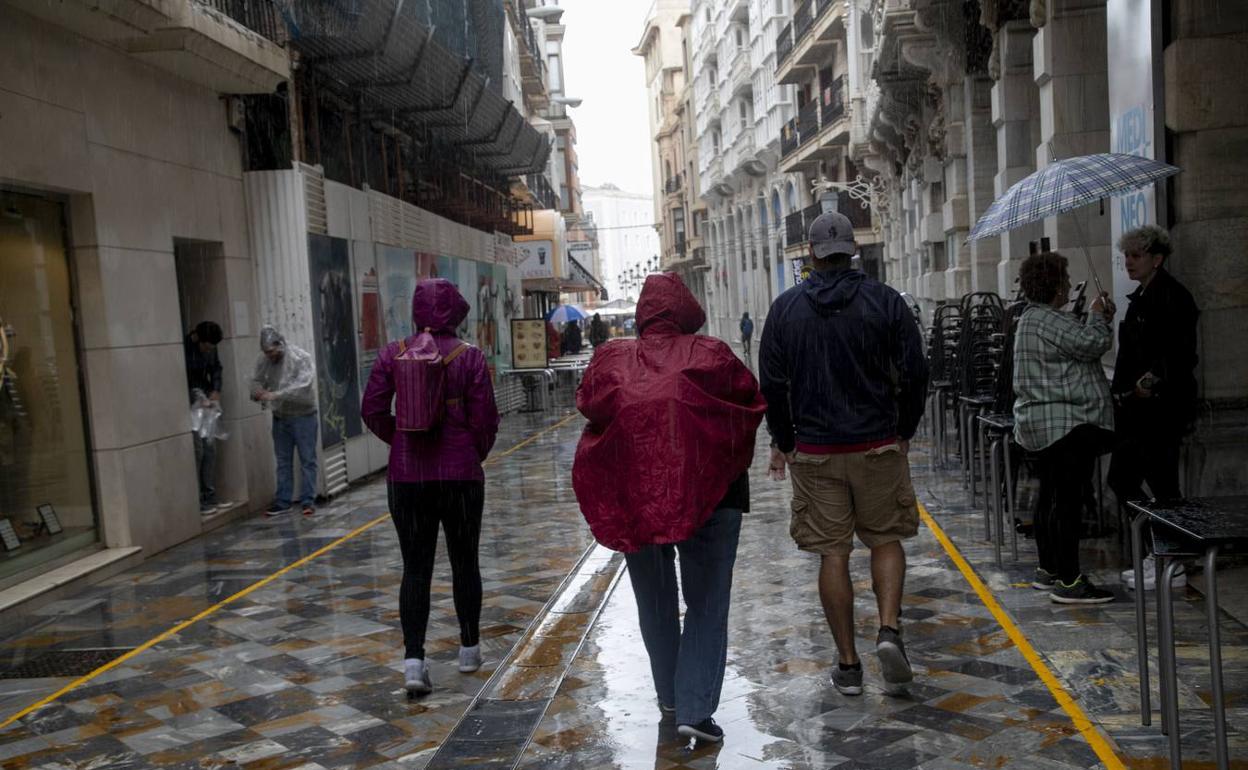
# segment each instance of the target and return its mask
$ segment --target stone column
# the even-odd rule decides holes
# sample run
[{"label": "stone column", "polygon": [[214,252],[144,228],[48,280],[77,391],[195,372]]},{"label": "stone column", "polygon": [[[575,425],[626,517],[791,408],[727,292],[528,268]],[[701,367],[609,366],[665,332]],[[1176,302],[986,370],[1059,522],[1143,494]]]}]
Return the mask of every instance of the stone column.
[{"label": "stone column", "polygon": [[1184,170],[1174,178],[1171,233],[1174,252],[1166,266],[1191,292],[1200,310],[1197,376],[1203,405],[1196,429],[1188,444],[1183,489],[1187,495],[1248,494],[1248,479],[1242,471],[1248,461],[1248,379],[1244,375],[1248,351],[1248,337],[1242,333],[1248,314],[1248,263],[1243,254],[1248,238],[1248,190],[1242,181],[1248,177],[1248,103],[1244,98],[1244,73],[1248,71],[1248,12],[1199,0],[1175,0],[1175,40],[1165,50],[1165,124],[1173,134],[1173,156],[1168,160]]},{"label": "stone column", "polygon": [[966,237],[972,223],[970,219],[970,180],[968,171],[966,134],[967,120],[966,79],[957,79],[942,90],[942,110],[934,119],[933,125],[929,129],[930,140],[939,146],[943,159],[942,180],[944,200],[940,210],[947,264],[944,276],[943,296],[956,299],[970,291],[972,256]]},{"label": "stone column", "polygon": [[[995,199],[994,179],[997,169],[997,141],[991,113],[991,94],[993,83],[987,77],[966,77],[963,83],[964,88],[966,165],[969,175],[968,196],[969,222],[972,227]],[[997,263],[1000,258],[1000,241],[996,237],[974,241],[969,244],[970,276],[970,291],[992,291],[1008,297],[1010,291],[1010,284],[1000,285],[997,278]]]},{"label": "stone column", "polygon": [[[1014,184],[1035,170],[1035,149],[1039,141],[1039,95],[1034,80],[1032,58],[1032,41],[1035,29],[1025,19],[1005,23],[998,33],[1001,72],[999,80],[992,86],[992,124],[996,132],[997,167],[993,182],[994,199],[1001,196]],[[1019,265],[1028,254],[1029,242],[1040,239],[1043,225],[1035,223],[1005,233],[999,237],[999,260],[996,266],[996,282],[1002,294],[1011,292]]]},{"label": "stone column", "polygon": [[[1040,91],[1041,138],[1035,152],[1037,167],[1041,169],[1054,159],[1109,151],[1110,143],[1105,0],[1048,0],[1046,25],[1037,31],[1033,43],[1033,64],[1035,81]],[[1112,252],[1110,244],[1110,210],[1093,204],[1070,213],[1048,218],[1044,225],[1044,235],[1050,238],[1054,249],[1062,250],[1069,259],[1072,282],[1089,280],[1088,295],[1094,293],[1084,252],[1086,250],[1106,291],[1112,291]]]}]

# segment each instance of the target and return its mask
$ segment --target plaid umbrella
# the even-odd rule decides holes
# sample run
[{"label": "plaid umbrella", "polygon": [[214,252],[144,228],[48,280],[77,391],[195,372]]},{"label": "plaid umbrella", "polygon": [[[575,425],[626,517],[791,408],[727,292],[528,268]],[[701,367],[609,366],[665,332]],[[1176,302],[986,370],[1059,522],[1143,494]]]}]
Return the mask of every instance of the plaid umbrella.
[{"label": "plaid umbrella", "polygon": [[1128,154],[1100,153],[1056,161],[1018,182],[992,204],[980,218],[968,236],[968,241],[996,235],[1028,223],[1071,210],[1094,201],[1136,190],[1179,172],[1177,167],[1143,157]]}]

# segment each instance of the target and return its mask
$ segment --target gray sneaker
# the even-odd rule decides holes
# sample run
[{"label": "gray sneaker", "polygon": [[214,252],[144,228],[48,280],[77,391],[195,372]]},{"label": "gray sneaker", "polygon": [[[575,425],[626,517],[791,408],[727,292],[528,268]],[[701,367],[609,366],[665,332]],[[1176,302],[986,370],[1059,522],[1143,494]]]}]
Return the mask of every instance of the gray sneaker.
[{"label": "gray sneaker", "polygon": [[479,644],[471,647],[460,647],[458,669],[460,673],[470,673],[475,672],[481,668],[482,664],[482,655]]},{"label": "gray sneaker", "polygon": [[432,692],[432,684],[427,662],[415,659],[404,660],[405,688],[409,697],[414,697],[426,695]]},{"label": "gray sneaker", "polygon": [[886,627],[882,627],[877,637],[877,653],[880,659],[882,674],[886,684],[893,688],[907,684],[913,680],[913,671],[906,655],[904,645],[899,631]]},{"label": "gray sneaker", "polygon": [[1035,574],[1031,586],[1037,590],[1052,591],[1056,584],[1057,578],[1056,573],[1051,573],[1041,567],[1036,567]]},{"label": "gray sneaker", "polygon": [[843,669],[838,664],[832,669],[831,682],[840,694],[850,696],[861,695],[863,691],[863,670],[861,664],[851,669]]}]

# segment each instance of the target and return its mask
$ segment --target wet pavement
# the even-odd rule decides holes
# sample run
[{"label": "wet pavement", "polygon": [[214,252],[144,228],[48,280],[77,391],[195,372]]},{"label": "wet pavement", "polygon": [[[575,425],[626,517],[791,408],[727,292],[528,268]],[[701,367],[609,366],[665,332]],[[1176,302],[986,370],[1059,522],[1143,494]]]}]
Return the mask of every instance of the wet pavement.
[{"label": "wet pavement", "polygon": [[[906,546],[910,561],[902,623],[917,680],[902,697],[883,693],[873,647],[876,629],[865,552],[855,552],[859,645],[866,670],[866,694],[842,697],[826,682],[835,654],[814,586],[817,558],[796,551],[788,536],[789,485],[765,481],[762,435],[752,478],[752,508],[744,521],[733,591],[727,673],[717,719],[727,734],[722,746],[687,745],[657,708],[628,579],[619,579],[620,559],[596,551],[574,503],[568,475],[581,421],[573,419],[502,458],[500,453],[563,416],[508,416],[488,478],[482,548],[484,669],[464,676],[454,669],[458,638],[444,557],[436,573],[429,645],[435,693],[416,702],[402,694],[397,597],[400,563],[381,481],[359,487],[310,519],[252,520],[169,551],[138,567],[21,618],[6,617],[5,632],[24,630],[0,641],[0,672],[62,673],[133,648],[364,526],[360,533],[206,616],[0,731],[0,768],[300,768],[363,767],[684,768],[1088,768],[1105,766],[927,526]],[[1097,608],[1059,607],[1030,587],[1032,541],[1022,541],[1022,560],[999,571],[955,472],[931,473],[921,447],[913,456],[918,496],[1084,712],[1105,731],[1110,751],[1129,767],[1166,768],[1166,745],[1158,727],[1139,726],[1133,607],[1128,598]],[[1212,725],[1202,602],[1187,591],[1176,604],[1185,767],[1211,767]],[[1232,767],[1248,768],[1248,631],[1228,617],[1223,624]],[[74,680],[69,677],[0,680],[0,721]],[[1087,542],[1086,557],[1100,583],[1114,587],[1117,567],[1111,543]]]}]

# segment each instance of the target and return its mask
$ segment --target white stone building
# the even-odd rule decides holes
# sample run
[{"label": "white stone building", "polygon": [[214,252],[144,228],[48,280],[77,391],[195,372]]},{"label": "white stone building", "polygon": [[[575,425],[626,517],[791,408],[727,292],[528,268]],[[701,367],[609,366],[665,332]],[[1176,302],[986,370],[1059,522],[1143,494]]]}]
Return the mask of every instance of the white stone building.
[{"label": "white stone building", "polygon": [[793,272],[784,259],[783,218],[808,206],[812,202],[803,173],[783,173],[779,168],[781,129],[794,115],[795,88],[776,82],[776,47],[781,31],[790,23],[792,0],[694,0],[691,6],[691,40],[694,118],[700,192],[708,207],[706,238],[708,271],[705,286],[710,332],[726,340],[736,340],[738,319],[745,310],[761,320],[776,295],[794,282]]},{"label": "white stone building", "polygon": [[592,219],[598,233],[599,261],[603,272],[602,279],[611,297],[636,299],[645,275],[659,268],[660,241],[654,226],[654,202],[650,195],[623,191],[613,184],[608,183],[599,187],[583,186],[583,198],[586,215]]}]

